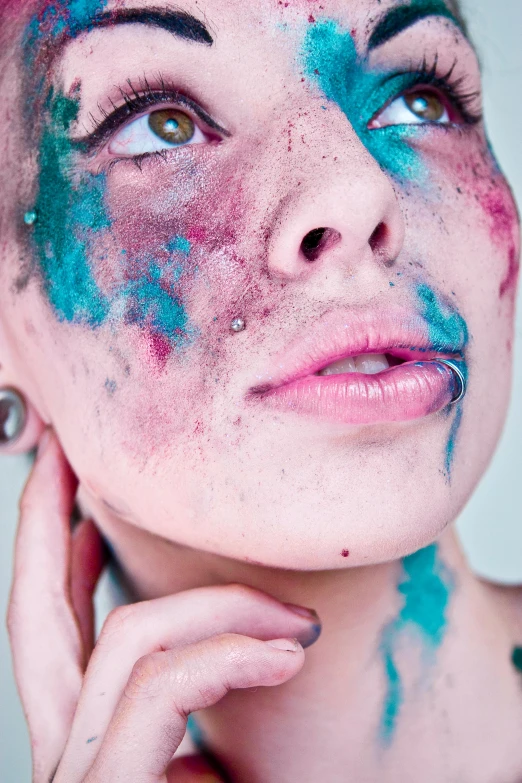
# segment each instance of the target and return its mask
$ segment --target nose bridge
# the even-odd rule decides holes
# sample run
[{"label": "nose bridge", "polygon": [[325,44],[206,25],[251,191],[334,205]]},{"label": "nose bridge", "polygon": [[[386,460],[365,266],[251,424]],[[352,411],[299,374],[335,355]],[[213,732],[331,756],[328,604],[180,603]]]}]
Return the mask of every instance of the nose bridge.
[{"label": "nose bridge", "polygon": [[[303,272],[300,255],[301,240],[310,232],[322,228],[331,230],[338,236],[345,257],[352,263],[370,250],[378,257],[393,260],[401,249],[404,236],[403,219],[392,182],[360,140],[346,117],[336,105],[319,95],[310,97],[298,110],[290,110],[276,119],[278,130],[269,132],[274,142],[264,150],[269,160],[259,168],[271,171],[268,199],[269,203],[267,230],[269,265],[274,273],[293,276]],[[377,236],[379,242],[372,244]]]}]

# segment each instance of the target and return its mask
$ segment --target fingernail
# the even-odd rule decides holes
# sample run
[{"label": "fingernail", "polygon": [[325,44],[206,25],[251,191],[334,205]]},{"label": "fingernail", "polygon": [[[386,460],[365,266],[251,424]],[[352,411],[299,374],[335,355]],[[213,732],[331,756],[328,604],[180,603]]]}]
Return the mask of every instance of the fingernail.
[{"label": "fingernail", "polygon": [[319,637],[321,633],[322,627],[320,622],[311,624],[306,632],[300,633],[299,632],[298,639],[302,647],[305,649],[309,647],[315,643]]},{"label": "fingernail", "polygon": [[295,652],[299,651],[301,648],[301,646],[297,639],[278,639],[266,641],[266,644],[274,648],[281,650]]},{"label": "fingernail", "polygon": [[320,624],[319,616],[315,610],[298,605],[296,605],[289,603],[283,604],[289,611],[302,617],[313,623]]},{"label": "fingernail", "polygon": [[51,429],[47,428],[43,433],[39,440],[38,447],[37,456],[40,457],[43,455],[46,450],[50,440],[51,436]]}]

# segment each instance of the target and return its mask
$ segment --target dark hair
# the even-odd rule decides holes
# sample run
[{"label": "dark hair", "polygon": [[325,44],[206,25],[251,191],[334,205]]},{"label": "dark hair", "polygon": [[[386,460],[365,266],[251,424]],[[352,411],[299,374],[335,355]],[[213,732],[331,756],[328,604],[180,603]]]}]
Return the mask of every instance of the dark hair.
[{"label": "dark hair", "polygon": [[460,0],[447,0],[447,4],[449,8],[455,15],[461,24],[463,29],[467,30],[466,22],[460,4]]}]

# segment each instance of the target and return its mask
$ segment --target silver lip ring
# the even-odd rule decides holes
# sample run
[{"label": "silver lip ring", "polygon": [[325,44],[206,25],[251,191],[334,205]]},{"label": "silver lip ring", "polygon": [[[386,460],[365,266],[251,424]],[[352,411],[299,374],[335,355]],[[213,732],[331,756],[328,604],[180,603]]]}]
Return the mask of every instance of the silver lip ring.
[{"label": "silver lip ring", "polygon": [[465,378],[462,372],[458,366],[452,361],[447,359],[436,359],[437,362],[443,364],[447,366],[453,371],[457,378],[459,382],[460,388],[459,392],[456,397],[452,399],[450,404],[454,405],[461,401],[464,397],[467,391]]}]

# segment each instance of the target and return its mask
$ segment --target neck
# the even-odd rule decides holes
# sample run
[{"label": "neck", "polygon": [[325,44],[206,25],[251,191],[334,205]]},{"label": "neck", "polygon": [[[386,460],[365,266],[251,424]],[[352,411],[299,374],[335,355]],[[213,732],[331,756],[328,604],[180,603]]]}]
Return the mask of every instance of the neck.
[{"label": "neck", "polygon": [[[307,651],[305,669],[293,680],[279,688],[232,692],[214,708],[196,717],[206,743],[237,781],[262,782],[319,779],[345,783],[348,764],[356,781],[410,779],[394,773],[407,761],[413,771],[417,762],[433,755],[433,779],[421,765],[411,780],[443,781],[448,758],[447,735],[462,736],[462,725],[476,724],[478,733],[487,714],[482,700],[482,678],[491,674],[496,683],[499,711],[502,698],[517,692],[517,677],[507,664],[513,644],[508,622],[486,588],[469,573],[453,532],[446,532],[438,542],[403,560],[362,568],[306,573],[266,568],[181,548],[137,530],[123,530],[113,521],[102,527],[114,544],[128,580],[138,599],[152,598],[198,586],[238,582],[266,591],[282,601],[312,607],[319,614],[323,629],[320,639]],[[477,708],[464,718],[461,697],[453,693],[449,684],[456,671],[468,694],[477,694]]]}]

